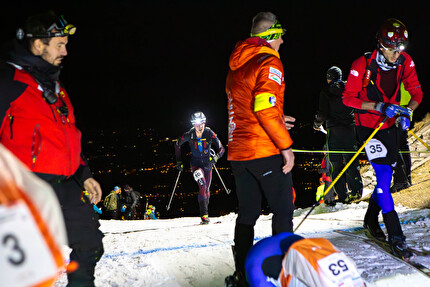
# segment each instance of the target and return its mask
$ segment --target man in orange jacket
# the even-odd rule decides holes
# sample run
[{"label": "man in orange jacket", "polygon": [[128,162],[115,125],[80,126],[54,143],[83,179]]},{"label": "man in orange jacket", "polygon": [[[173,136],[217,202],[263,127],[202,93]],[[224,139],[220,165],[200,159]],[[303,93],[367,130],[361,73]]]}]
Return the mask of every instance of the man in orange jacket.
[{"label": "man in orange jacket", "polygon": [[262,195],[266,197],[268,203],[273,212],[272,233],[289,232],[294,231],[292,221],[294,208],[293,199],[291,170],[294,164],[294,156],[291,148],[293,142],[290,136],[285,122],[286,118],[283,113],[284,93],[285,86],[283,66],[278,53],[279,48],[283,41],[282,37],[284,30],[272,12],[260,12],[253,19],[250,38],[237,43],[229,61],[230,70],[226,82],[226,90],[228,98],[229,131],[228,140],[228,160],[230,160],[235,178],[239,209],[236,222],[233,251],[236,271],[233,275],[226,278],[226,286],[248,286],[245,276],[244,263],[248,250],[253,246],[254,232],[254,226],[260,214]]}]

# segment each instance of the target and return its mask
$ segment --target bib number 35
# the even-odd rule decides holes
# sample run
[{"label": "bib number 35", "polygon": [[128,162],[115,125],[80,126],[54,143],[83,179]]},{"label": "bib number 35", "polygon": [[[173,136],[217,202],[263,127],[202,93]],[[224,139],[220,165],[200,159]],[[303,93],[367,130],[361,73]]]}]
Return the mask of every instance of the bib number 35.
[{"label": "bib number 35", "polygon": [[366,153],[367,156],[369,160],[372,160],[378,158],[383,158],[387,156],[387,150],[384,144],[380,141],[376,139],[371,139],[365,147]]}]

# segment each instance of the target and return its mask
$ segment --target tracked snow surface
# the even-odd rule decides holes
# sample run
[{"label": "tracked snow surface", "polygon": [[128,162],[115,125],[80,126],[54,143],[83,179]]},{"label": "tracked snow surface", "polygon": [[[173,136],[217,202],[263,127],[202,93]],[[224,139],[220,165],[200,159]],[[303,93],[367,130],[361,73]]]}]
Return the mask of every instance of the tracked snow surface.
[{"label": "tracked snow surface", "polygon": [[[232,213],[221,217],[211,218],[210,225],[199,225],[200,218],[192,217],[170,219],[125,221],[101,220],[101,229],[105,235],[104,240],[105,253],[96,267],[96,286],[206,286],[210,287],[223,286],[224,278],[233,272],[234,266],[231,250],[236,214]],[[366,201],[347,205],[339,203],[334,207],[319,205],[296,232],[303,237],[323,237],[328,239],[336,246],[354,260],[361,275],[370,286],[430,286],[430,278],[411,267],[393,258],[370,245],[333,232],[338,229],[351,230],[361,226],[367,206]],[[415,210],[396,206],[408,244],[413,248],[424,251],[430,251],[430,209]],[[257,222],[255,230],[256,242],[271,235],[271,215],[262,215]],[[309,209],[295,210],[294,225],[298,224]],[[418,256],[413,259],[430,268],[430,256]],[[55,286],[64,286],[68,283],[64,273],[57,282]]]}]

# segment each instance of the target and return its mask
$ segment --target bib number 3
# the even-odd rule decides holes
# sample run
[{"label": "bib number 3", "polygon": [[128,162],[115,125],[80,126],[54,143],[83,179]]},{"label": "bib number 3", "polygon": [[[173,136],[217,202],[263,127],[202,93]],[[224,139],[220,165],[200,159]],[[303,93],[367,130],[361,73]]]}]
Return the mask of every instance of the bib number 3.
[{"label": "bib number 3", "polygon": [[6,251],[6,257],[9,262],[13,265],[20,265],[24,263],[25,259],[26,258],[25,253],[21,246],[19,244],[19,240],[15,235],[11,234],[5,234],[2,240],[3,247],[5,247]]},{"label": "bib number 3", "polygon": [[0,205],[0,287],[7,286],[32,286],[57,275],[57,268],[53,256],[30,211],[26,204],[21,202],[8,206]]}]

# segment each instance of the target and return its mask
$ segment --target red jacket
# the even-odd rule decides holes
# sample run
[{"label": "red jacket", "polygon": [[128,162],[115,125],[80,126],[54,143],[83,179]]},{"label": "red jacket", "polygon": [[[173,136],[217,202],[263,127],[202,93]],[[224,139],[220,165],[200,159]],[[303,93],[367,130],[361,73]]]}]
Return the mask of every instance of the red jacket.
[{"label": "red jacket", "polygon": [[[0,142],[11,151],[31,170],[38,173],[59,175],[68,177],[74,174],[78,169],[80,165],[86,165],[81,158],[81,133],[75,125],[75,118],[73,112],[73,108],[66,92],[61,86],[58,93],[62,100],[58,99],[55,104],[49,105],[43,98],[41,89],[32,76],[24,70],[14,67],[13,81],[21,82],[26,85],[24,92],[11,102],[5,116],[2,121],[0,132]],[[64,116],[58,109],[64,102],[68,109],[68,116]],[[5,91],[2,91],[3,95],[7,96]]]},{"label": "red jacket", "polygon": [[[400,102],[400,90],[401,82],[403,82],[405,88],[411,95],[411,100],[421,103],[423,94],[421,87],[416,74],[415,65],[410,56],[404,52],[400,55],[400,63],[397,69],[397,81],[394,95],[386,95],[380,86],[381,77],[379,67],[375,66],[377,51],[375,50],[370,57],[371,66],[374,66],[377,72],[372,74],[375,79],[374,83],[376,87],[370,83],[365,87],[363,87],[363,80],[368,62],[364,55],[355,60],[352,64],[343,96],[343,103],[348,106],[352,107],[356,109],[355,118],[356,125],[372,128],[376,128],[385,116],[376,111],[360,111],[361,105],[363,101],[378,102],[384,102],[398,105]],[[392,126],[395,122],[396,118],[389,118],[381,128],[384,129]],[[379,93],[382,98],[375,98],[375,93]]]},{"label": "red jacket", "polygon": [[228,145],[228,160],[243,161],[267,157],[280,154],[280,150],[289,148],[293,142],[285,125],[283,110],[285,85],[283,68],[278,52],[271,48],[269,44],[262,39],[254,37],[238,43],[230,57],[229,65],[230,69],[226,82],[226,91],[228,99],[229,126]]}]

